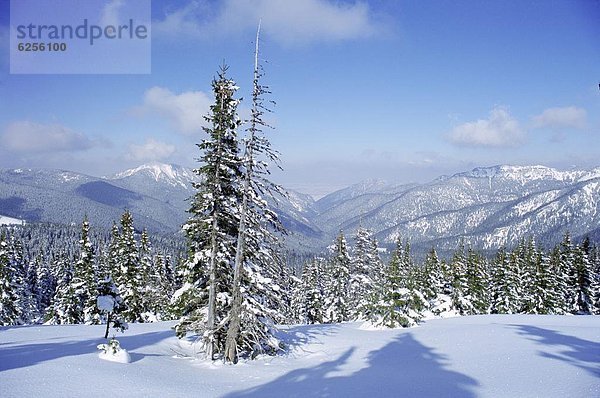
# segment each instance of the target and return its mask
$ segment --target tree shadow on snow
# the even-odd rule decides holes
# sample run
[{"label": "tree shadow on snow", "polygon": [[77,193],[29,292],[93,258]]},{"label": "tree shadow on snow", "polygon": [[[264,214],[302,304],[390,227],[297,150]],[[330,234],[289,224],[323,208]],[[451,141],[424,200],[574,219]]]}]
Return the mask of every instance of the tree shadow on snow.
[{"label": "tree shadow on snow", "polygon": [[318,342],[319,337],[324,336],[328,336],[334,334],[339,328],[339,324],[311,324],[313,325],[301,326],[294,325],[290,327],[280,326],[278,330],[277,337],[281,339],[285,344],[288,352],[298,349],[305,351],[302,347],[312,343]]},{"label": "tree shadow on snow", "polygon": [[446,369],[447,358],[418,342],[409,332],[401,335],[384,347],[369,354],[367,367],[347,376],[339,376],[330,374],[342,370],[343,365],[347,363],[356,348],[350,348],[337,359],[309,368],[294,370],[268,383],[245,390],[231,393],[224,397],[229,398],[258,397],[351,397],[446,397],[463,398],[475,397],[473,390],[479,383],[466,375]]},{"label": "tree shadow on snow", "polygon": [[[20,344],[0,349],[0,372],[8,370],[32,366],[44,362],[59,359],[65,357],[100,353],[96,346],[107,341],[102,338],[75,341],[51,342]],[[173,331],[152,332],[130,336],[116,336],[122,347],[129,351],[133,350],[156,343],[162,340],[173,336]],[[132,358],[132,362],[138,361],[152,354],[130,353]]]},{"label": "tree shadow on snow", "polygon": [[539,355],[543,357],[562,361],[585,370],[595,376],[600,377],[600,343],[587,340],[572,336],[567,335],[551,330],[529,325],[521,325],[515,324],[510,326],[518,329],[518,333],[527,337],[544,346],[562,346],[567,348],[557,354],[539,351]]}]

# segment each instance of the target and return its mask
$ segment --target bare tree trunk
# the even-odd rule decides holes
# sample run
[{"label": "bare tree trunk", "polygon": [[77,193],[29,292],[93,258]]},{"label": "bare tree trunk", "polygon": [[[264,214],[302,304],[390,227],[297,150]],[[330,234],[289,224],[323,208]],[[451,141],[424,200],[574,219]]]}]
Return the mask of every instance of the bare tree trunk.
[{"label": "bare tree trunk", "polygon": [[[208,304],[207,329],[211,334],[214,330],[215,324],[216,300],[216,258],[217,252],[216,229],[217,227],[216,214],[213,214],[213,221],[211,233],[211,252],[209,276],[209,293]],[[206,346],[207,356],[213,360],[214,346],[214,341],[212,335]]]},{"label": "bare tree trunk", "polygon": [[[251,123],[250,132],[250,136],[246,146],[245,154],[246,170],[243,189],[243,197],[238,232],[235,261],[234,266],[233,293],[233,301],[230,316],[226,340],[225,351],[225,359],[232,363],[237,363],[238,359],[237,346],[237,341],[239,337],[241,322],[241,306],[242,302],[241,291],[241,277],[244,257],[245,245],[245,236],[247,224],[248,200],[253,169],[253,149],[252,145],[256,128],[256,119],[253,117]],[[254,78],[254,94],[258,93],[257,87],[259,74],[258,67],[259,36],[260,32],[260,21],[259,23],[256,36],[255,51]],[[257,110],[256,98],[254,96],[253,105],[253,116],[256,114]]]},{"label": "bare tree trunk", "polygon": [[109,334],[109,330],[111,319],[111,312],[108,312],[107,316],[107,320],[105,333],[104,338],[107,339]]}]

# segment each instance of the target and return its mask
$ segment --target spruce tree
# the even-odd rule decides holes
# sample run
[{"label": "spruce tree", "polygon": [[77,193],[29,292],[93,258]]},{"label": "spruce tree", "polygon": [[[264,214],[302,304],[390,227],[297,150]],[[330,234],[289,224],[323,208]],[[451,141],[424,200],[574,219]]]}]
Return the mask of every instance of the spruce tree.
[{"label": "spruce tree", "polygon": [[575,313],[582,314],[589,314],[593,313],[593,295],[592,286],[593,280],[592,259],[591,261],[592,250],[589,238],[586,237],[583,242],[579,245],[575,251],[575,268],[576,278],[575,290],[576,300]]},{"label": "spruce tree", "polygon": [[40,305],[40,299],[37,274],[40,267],[43,261],[42,256],[38,254],[33,259],[33,261],[28,261],[28,265],[26,269],[26,281],[28,288],[30,296],[30,305],[29,303],[31,309],[29,318],[28,323],[37,323],[40,319],[41,310]]},{"label": "spruce tree", "polygon": [[172,296],[173,290],[173,281],[169,279],[169,270],[170,266],[169,261],[169,256],[158,253],[152,258],[152,267],[149,276],[149,286],[152,287],[150,291],[147,300],[149,307],[157,316],[157,318],[164,320],[165,319],[170,319],[168,303],[165,298]]},{"label": "spruce tree", "polygon": [[470,247],[467,252],[466,265],[466,272],[468,296],[472,304],[472,308],[470,314],[484,314],[489,312],[490,308],[489,281],[489,275],[486,261]]},{"label": "spruce tree", "polygon": [[462,241],[454,254],[451,265],[451,270],[452,280],[451,284],[452,288],[451,296],[453,308],[461,315],[469,314],[473,314],[473,304],[468,293],[467,262],[467,256],[466,256],[463,242]]},{"label": "spruce tree", "polygon": [[274,334],[273,319],[278,317],[278,311],[274,308],[281,299],[282,288],[277,282],[278,271],[283,263],[279,255],[279,242],[275,233],[282,229],[276,213],[270,210],[265,199],[266,195],[271,196],[271,192],[282,192],[281,188],[267,179],[270,172],[269,166],[279,162],[278,153],[271,148],[270,142],[264,133],[264,129],[269,127],[263,119],[266,109],[263,96],[268,93],[268,88],[260,84],[260,80],[263,74],[258,61],[260,24],[256,36],[251,118],[244,143],[244,152],[240,165],[242,169],[240,214],[238,223],[232,292],[232,307],[229,314],[225,353],[226,360],[235,363],[240,353],[249,353],[253,356],[261,352],[274,352],[280,348]]},{"label": "spruce tree", "polygon": [[11,282],[13,273],[11,269],[11,265],[9,259],[9,249],[6,235],[2,232],[0,239],[0,325],[3,326],[19,324],[20,322],[20,314],[17,307],[18,299],[17,292],[15,292],[13,283]]},{"label": "spruce tree", "polygon": [[98,291],[96,301],[98,312],[103,315],[106,326],[104,338],[108,338],[109,330],[111,326],[117,331],[123,332],[128,328],[128,324],[123,319],[121,315],[127,308],[127,307],[116,286],[109,276],[98,284]]},{"label": "spruce tree", "polygon": [[575,313],[578,311],[578,307],[577,303],[578,299],[578,286],[577,267],[575,255],[575,250],[572,243],[571,238],[569,233],[566,233],[560,245],[560,273],[564,279],[565,308],[566,312]]},{"label": "spruce tree", "polygon": [[532,287],[531,302],[528,313],[541,314],[562,314],[561,304],[560,304],[562,295],[559,290],[558,276],[554,274],[551,261],[549,256],[541,250],[537,252],[535,259],[535,270],[533,283]]},{"label": "spruce tree", "polygon": [[422,280],[421,289],[429,304],[430,310],[434,315],[438,316],[443,313],[451,311],[452,305],[450,294],[452,290],[451,285],[451,275],[449,267],[444,261],[439,259],[435,248],[432,248],[426,256],[422,272]]},{"label": "spruce tree", "polygon": [[593,313],[596,315],[600,315],[600,247],[596,246],[593,251],[592,272],[592,278],[591,293],[593,308]]},{"label": "spruce tree", "polygon": [[16,296],[15,306],[18,316],[18,324],[25,324],[31,322],[36,318],[37,312],[36,301],[33,295],[32,288],[29,283],[28,274],[28,267],[26,262],[24,250],[22,242],[19,238],[12,236],[10,240],[9,249],[9,262],[10,282],[12,286],[12,290]]},{"label": "spruce tree", "polygon": [[550,307],[553,314],[564,314],[569,312],[569,306],[567,303],[569,284],[569,277],[564,268],[563,263],[563,255],[561,251],[561,246],[557,245],[550,253],[548,261],[548,271],[551,275],[548,291],[551,295]]},{"label": "spruce tree", "polygon": [[45,259],[41,259],[36,269],[36,295],[38,299],[40,311],[43,315],[50,305],[56,288],[56,281],[51,271],[49,262]]},{"label": "spruce tree", "polygon": [[323,298],[323,284],[322,275],[324,264],[324,260],[320,258],[315,258],[306,265],[305,266],[302,273],[302,286],[300,290],[303,297],[302,304],[304,319],[301,320],[301,323],[313,324],[322,323],[324,319]]},{"label": "spruce tree", "polygon": [[291,274],[289,288],[291,296],[290,307],[290,323],[295,324],[301,324],[306,323],[306,315],[307,313],[305,304],[304,287],[305,286],[302,279],[295,276]]},{"label": "spruce tree", "polygon": [[392,328],[400,326],[407,327],[415,325],[422,317],[422,312],[425,308],[427,304],[425,296],[418,289],[418,284],[414,272],[416,268],[412,267],[410,255],[410,246],[408,243],[404,244],[399,240],[390,261],[389,265],[385,271],[383,286],[375,312],[375,323],[381,325]]},{"label": "spruce tree", "polygon": [[74,275],[74,270],[71,262],[66,258],[64,254],[59,254],[56,259],[55,267],[59,269],[58,274],[58,280],[55,294],[46,315],[47,323],[52,324],[78,324],[84,322],[82,308],[73,283]]},{"label": "spruce tree", "polygon": [[99,267],[98,280],[102,281],[109,277],[114,281],[121,281],[121,272],[119,260],[120,256],[120,232],[116,221],[114,221],[112,227],[111,226],[110,240],[104,256]]},{"label": "spruce tree", "polygon": [[324,299],[325,321],[328,322],[337,323],[349,320],[350,309],[348,307],[348,290],[350,259],[348,252],[346,240],[341,230],[332,248],[332,257],[327,266],[325,276],[325,295]]},{"label": "spruce tree", "polygon": [[140,270],[139,275],[142,288],[142,306],[145,311],[145,320],[160,320],[163,312],[164,297],[162,281],[163,275],[162,264],[156,262],[148,234],[147,230],[145,229],[141,232],[139,252],[140,264]]},{"label": "spruce tree", "polygon": [[355,244],[351,264],[349,287],[349,302],[351,319],[360,320],[370,319],[378,298],[378,294],[382,284],[383,264],[377,252],[377,243],[372,235],[372,232],[361,227],[356,231]]},{"label": "spruce tree", "polygon": [[227,316],[231,306],[231,288],[233,277],[232,269],[238,233],[238,206],[241,196],[238,182],[242,174],[240,164],[237,131],[241,123],[237,115],[238,100],[233,97],[238,88],[233,80],[227,77],[227,67],[223,66],[211,85],[216,100],[210,108],[210,113],[205,118],[209,125],[203,129],[209,137],[197,145],[203,154],[200,158],[201,166],[194,170],[200,181],[193,184],[196,192],[191,200],[190,217],[184,227],[189,246],[189,256],[184,266],[183,275],[186,283],[176,292],[173,304],[174,309],[181,317],[176,329],[178,336],[184,336],[188,331],[202,335],[206,354],[210,359],[224,351],[227,323]]},{"label": "spruce tree", "polygon": [[145,288],[143,276],[143,271],[140,263],[139,252],[135,238],[135,232],[133,222],[133,217],[129,211],[125,211],[121,218],[121,233],[119,237],[118,252],[116,260],[116,265],[118,270],[116,282],[119,291],[128,308],[123,313],[123,317],[126,322],[145,322],[147,319],[146,309],[144,305],[144,292]]},{"label": "spruce tree", "polygon": [[423,293],[428,300],[434,300],[440,294],[442,294],[444,287],[444,277],[440,261],[437,255],[435,248],[432,248],[427,254],[423,265],[422,282]]},{"label": "spruce tree", "polygon": [[90,225],[86,215],[82,224],[81,237],[79,242],[80,246],[79,258],[75,264],[72,285],[80,306],[81,315],[77,317],[87,324],[99,324],[100,320],[96,305],[96,300],[97,284],[95,272],[95,255],[89,234],[90,232]]}]

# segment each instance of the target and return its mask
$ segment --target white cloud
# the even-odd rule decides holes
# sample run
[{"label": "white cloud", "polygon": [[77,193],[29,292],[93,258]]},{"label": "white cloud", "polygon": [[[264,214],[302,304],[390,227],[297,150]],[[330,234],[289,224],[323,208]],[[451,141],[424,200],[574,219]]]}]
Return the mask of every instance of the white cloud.
[{"label": "white cloud", "polygon": [[521,128],[518,121],[512,117],[506,109],[501,107],[495,107],[490,113],[488,118],[462,124],[455,127],[447,138],[453,143],[461,146],[484,147],[513,147],[522,143],[525,137],[525,133]]},{"label": "white cloud", "polygon": [[586,126],[587,113],[585,109],[572,106],[567,107],[557,107],[544,110],[541,114],[537,115],[532,118],[532,124],[534,128],[549,128],[553,129],[566,128],[584,129]]},{"label": "white cloud", "polygon": [[165,88],[159,87],[153,87],[145,92],[142,106],[135,107],[132,111],[133,114],[143,115],[152,114],[158,114],[168,119],[175,130],[181,133],[186,134],[198,133],[205,124],[204,115],[208,114],[212,100],[208,95],[200,91],[192,91],[176,94]]},{"label": "white cloud", "polygon": [[175,146],[170,144],[164,143],[151,138],[148,138],[145,143],[141,145],[133,144],[129,146],[129,152],[126,157],[130,160],[138,161],[161,160],[165,159],[172,155],[175,151]]},{"label": "white cloud", "polygon": [[101,25],[104,26],[110,25],[115,26],[119,25],[120,17],[120,10],[124,5],[124,0],[112,0],[103,7],[101,16],[100,21]]},{"label": "white cloud", "polygon": [[47,152],[70,151],[78,151],[90,148],[97,144],[83,134],[72,130],[59,124],[43,124],[27,121],[18,121],[12,123],[7,126],[0,136],[0,142],[8,151],[38,153]]},{"label": "white cloud", "polygon": [[368,6],[365,2],[337,2],[326,0],[298,0],[292,1],[270,0],[224,0],[216,10],[215,3],[210,4],[205,1],[193,1],[181,8],[167,14],[163,20],[153,23],[153,31],[160,34],[212,39],[225,35],[244,33],[256,29],[259,20],[262,20],[262,32],[273,40],[285,45],[305,44],[311,42],[333,41],[355,39],[369,37],[379,32],[382,28],[374,22]]}]

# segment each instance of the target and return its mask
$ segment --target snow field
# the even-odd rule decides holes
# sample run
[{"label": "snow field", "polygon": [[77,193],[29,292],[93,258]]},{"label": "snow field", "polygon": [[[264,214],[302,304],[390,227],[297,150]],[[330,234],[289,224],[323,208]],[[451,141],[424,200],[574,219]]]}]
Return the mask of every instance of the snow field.
[{"label": "snow field", "polygon": [[290,347],[285,354],[232,365],[198,359],[193,354],[199,349],[192,339],[178,340],[171,329],[174,323],[131,324],[127,332],[116,336],[131,358],[129,365],[99,360],[96,344],[107,342],[101,338],[105,326],[29,326],[0,328],[0,394],[3,398],[39,396],[50,397],[104,397],[108,396],[151,397],[460,397],[600,397],[600,316],[484,315],[430,320],[415,328],[388,330],[369,329],[359,323],[288,326],[281,327],[281,336]]}]

